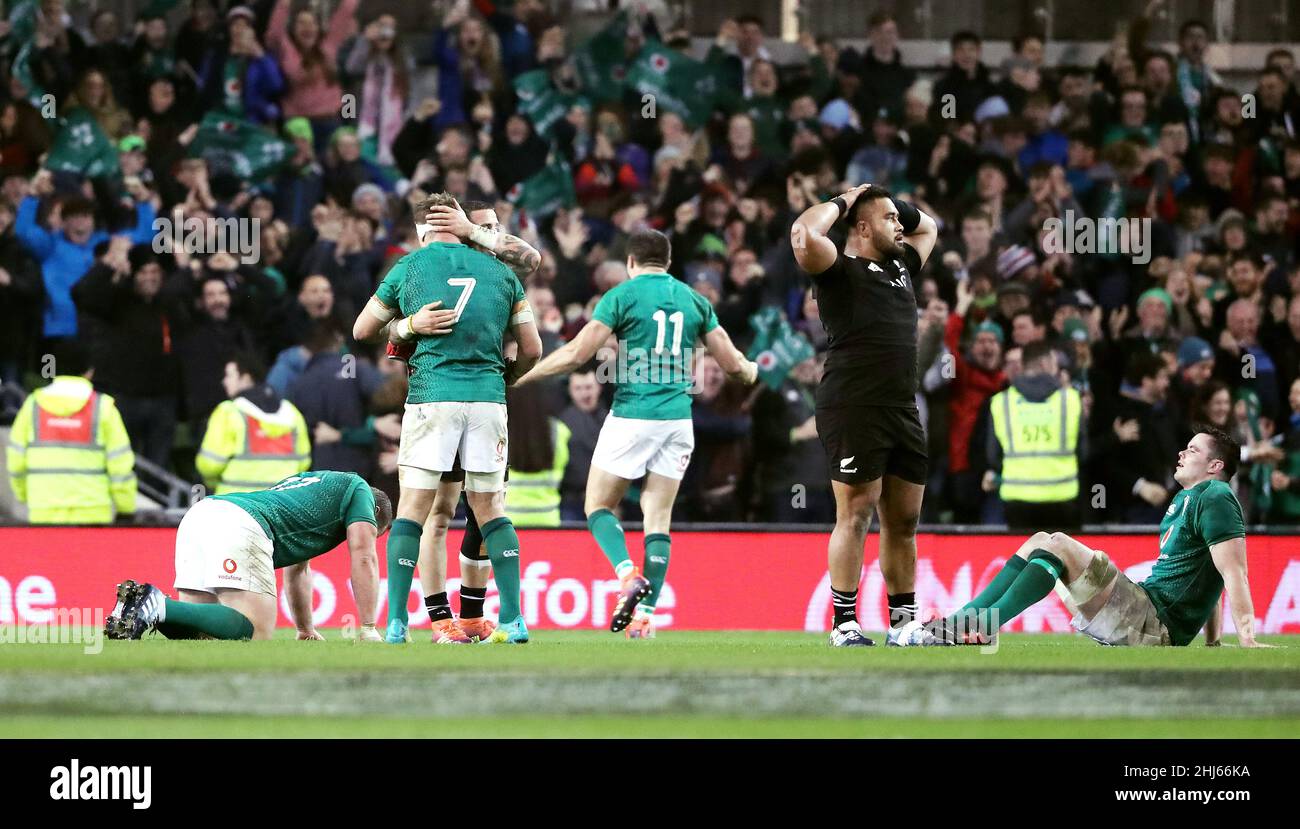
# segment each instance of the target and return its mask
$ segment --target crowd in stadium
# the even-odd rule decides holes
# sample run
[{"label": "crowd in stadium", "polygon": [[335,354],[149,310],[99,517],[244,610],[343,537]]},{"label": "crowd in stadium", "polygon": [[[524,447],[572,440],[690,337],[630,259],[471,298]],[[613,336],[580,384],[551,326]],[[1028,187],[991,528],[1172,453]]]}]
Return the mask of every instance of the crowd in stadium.
[{"label": "crowd in stadium", "polygon": [[[796,267],[789,230],[803,209],[864,181],[887,187],[941,222],[941,243],[916,282],[930,473],[922,521],[999,524],[998,451],[987,401],[1020,376],[1025,346],[1046,339],[1083,399],[1080,503],[1086,522],[1157,524],[1176,489],[1173,466],[1196,421],[1224,427],[1245,447],[1235,486],[1251,522],[1300,522],[1300,94],[1292,51],[1275,49],[1245,87],[1233,88],[1205,62],[1208,28],[1185,20],[1172,53],[1149,43],[1150,22],[1138,16],[1096,66],[1046,65],[1042,37],[1023,32],[1003,66],[986,65],[976,33],[951,37],[951,65],[935,71],[908,61],[890,14],[863,9],[861,51],[826,37],[801,36],[807,59],[776,66],[764,44],[774,24],[751,16],[724,22],[702,64],[717,82],[703,112],[646,100],[632,85],[598,96],[573,58],[583,47],[541,0],[453,2],[428,42],[401,31],[393,15],[365,16],[358,0],[336,0],[327,19],[286,0],[229,4],[192,0],[179,28],[168,25],[172,3],[154,0],[132,21],[104,9],[74,21],[60,0],[39,0],[1,26],[6,74],[0,111],[0,380],[30,389],[42,384],[42,358],[71,337],[90,346],[96,387],[114,397],[136,453],[196,482],[214,480],[201,448],[219,403],[241,395],[266,414],[290,401],[301,414],[314,467],[357,472],[396,495],[396,446],[406,385],[405,367],[351,340],[351,325],[391,263],[414,246],[413,203],[436,191],[495,205],[501,223],[544,253],[541,266],[524,284],[548,354],[584,325],[601,294],[624,279],[627,234],[647,224],[671,235],[674,275],[705,295],[742,351],[755,344],[754,315],[775,308],[822,355],[827,345],[807,276]],[[697,446],[678,506],[680,521],[832,522],[835,511],[812,408],[822,357],[809,358],[755,391],[734,386],[707,356],[698,362],[693,414]],[[540,390],[522,389],[510,397],[511,468],[530,473],[556,466],[562,518],[580,520],[587,467],[612,390],[596,370]],[[260,218],[258,254],[156,252],[154,217]],[[615,19],[613,63],[631,60],[649,42],[684,53],[693,45],[684,27],[631,13]],[[1060,249],[1052,221],[1123,221],[1125,250]],[[102,138],[112,147],[105,175],[76,160]],[[568,177],[557,199],[537,194],[556,170]],[[231,122],[244,147],[203,138]],[[539,127],[538,95],[564,106]]]}]

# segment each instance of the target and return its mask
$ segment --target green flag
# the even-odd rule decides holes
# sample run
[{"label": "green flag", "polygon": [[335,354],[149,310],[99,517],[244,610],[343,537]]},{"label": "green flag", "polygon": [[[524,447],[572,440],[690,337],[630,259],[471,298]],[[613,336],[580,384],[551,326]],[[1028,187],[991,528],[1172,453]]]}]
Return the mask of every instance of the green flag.
[{"label": "green flag", "polygon": [[647,42],[627,72],[627,85],[640,94],[653,96],[656,108],[662,108],[679,114],[691,129],[704,125],[714,108],[721,90],[716,67],[694,59],[658,42]]},{"label": "green flag", "polygon": [[562,92],[553,86],[548,70],[540,69],[524,73],[515,78],[513,84],[519,100],[518,110],[531,121],[537,134],[547,140],[552,138],[552,129],[557,122],[563,119],[574,105],[581,104],[590,108],[590,104],[585,97]]},{"label": "green flag", "polygon": [[23,0],[11,8],[7,18],[11,28],[8,39],[10,43],[21,44],[12,61],[10,71],[11,76],[19,82],[25,90],[25,99],[35,107],[41,108],[44,90],[35,80],[31,70],[31,56],[34,49],[34,40],[36,21],[36,13],[39,6],[37,0]]},{"label": "green flag", "polygon": [[532,213],[536,219],[548,216],[563,207],[570,207],[577,203],[572,172],[568,164],[561,162],[549,164],[540,171],[527,179],[514,185],[506,194],[506,198],[517,208]]},{"label": "green flag", "polygon": [[604,27],[573,53],[574,67],[585,91],[597,103],[621,100],[625,88],[624,81],[629,62],[625,54],[625,42],[630,24],[628,12],[622,10]]},{"label": "green flag", "polygon": [[39,7],[38,0],[22,0],[11,7],[7,18],[11,26],[9,37],[16,43],[25,43],[34,39],[36,24],[36,13]]},{"label": "green flag", "polygon": [[189,150],[189,156],[207,158],[210,163],[223,158],[238,178],[251,182],[260,182],[276,174],[292,155],[292,145],[251,122],[210,111],[204,117]]},{"label": "green flag", "polygon": [[778,309],[771,307],[766,307],[750,317],[750,324],[755,336],[747,357],[757,363],[759,379],[774,390],[779,389],[791,370],[800,363],[814,356],[816,352],[812,345],[801,333],[794,331]]},{"label": "green flag", "polygon": [[25,100],[38,109],[43,106],[44,90],[35,79],[31,71],[31,54],[34,48],[34,41],[29,40],[22,45],[15,56],[11,66],[11,77],[21,85],[25,92]]},{"label": "green flag", "polygon": [[76,107],[69,113],[55,137],[44,166],[51,171],[78,173],[90,179],[116,175],[119,171],[117,151],[91,113],[82,107]]}]

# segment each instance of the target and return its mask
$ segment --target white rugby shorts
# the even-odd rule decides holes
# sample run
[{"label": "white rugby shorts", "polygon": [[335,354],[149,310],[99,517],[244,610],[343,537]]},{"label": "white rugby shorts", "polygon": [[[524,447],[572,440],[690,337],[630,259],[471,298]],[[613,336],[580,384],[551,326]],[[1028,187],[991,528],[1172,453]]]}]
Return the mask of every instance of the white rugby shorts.
[{"label": "white rugby shorts", "polygon": [[477,492],[498,492],[504,490],[508,453],[507,413],[505,404],[489,402],[432,402],[406,405],[398,454],[399,480],[402,486],[417,489],[436,489],[443,473],[451,471],[457,455],[465,472],[465,490]]},{"label": "white rugby shorts", "polygon": [[275,596],[277,592],[273,556],[273,543],[259,523],[247,512],[231,502],[208,498],[198,501],[183,517],[177,529],[175,553],[175,588],[213,593],[219,588],[232,588]]},{"label": "white rugby shorts", "polygon": [[632,419],[609,414],[604,422],[593,454],[592,465],[606,472],[627,480],[638,480],[648,472],[681,481],[689,464],[694,445],[692,419],[662,420]]}]

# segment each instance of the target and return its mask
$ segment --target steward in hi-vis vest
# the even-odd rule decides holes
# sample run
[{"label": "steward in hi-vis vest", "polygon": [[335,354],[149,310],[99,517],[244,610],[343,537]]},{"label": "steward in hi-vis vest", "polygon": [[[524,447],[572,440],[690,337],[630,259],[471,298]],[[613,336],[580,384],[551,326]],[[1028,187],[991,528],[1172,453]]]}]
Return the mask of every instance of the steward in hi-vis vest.
[{"label": "steward in hi-vis vest", "polygon": [[89,379],[94,375],[83,348],[68,342],[54,355],[57,374],[49,385],[33,392],[24,402],[12,426],[6,454],[10,483],[18,501],[27,503],[31,524],[104,524],[112,522],[114,515],[134,513],[138,487],[133,469],[135,460],[128,435],[112,396],[95,391]]},{"label": "steward in hi-vis vest", "polygon": [[1051,531],[1076,528],[1079,523],[1079,472],[1078,451],[1082,428],[1082,399],[1073,387],[1062,388],[1056,356],[1046,342],[1034,342],[1024,348],[1024,369],[1009,388],[993,396],[989,402],[996,448],[991,446],[995,470],[997,456],[1001,458],[999,494],[1005,505],[1007,524],[1015,528]]},{"label": "steward in hi-vis vest", "polygon": [[300,411],[265,383],[266,368],[251,355],[239,355],[226,364],[223,384],[230,399],[219,404],[213,411],[196,460],[196,467],[211,491],[217,495],[267,489],[283,479],[309,469],[311,461],[308,428]]}]

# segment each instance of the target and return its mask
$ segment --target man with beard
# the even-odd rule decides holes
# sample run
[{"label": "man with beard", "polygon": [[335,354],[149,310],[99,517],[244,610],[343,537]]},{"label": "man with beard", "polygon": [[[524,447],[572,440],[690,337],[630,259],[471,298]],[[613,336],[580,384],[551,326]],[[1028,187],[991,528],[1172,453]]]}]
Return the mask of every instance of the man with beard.
[{"label": "man with beard", "polygon": [[[830,644],[835,647],[872,645],[857,622],[857,589],[861,575],[866,534],[877,507],[880,515],[880,564],[888,592],[891,627],[911,621],[915,615],[915,533],[927,476],[926,440],[915,400],[917,389],[918,308],[913,282],[938,239],[936,221],[880,187],[863,183],[830,201],[807,208],[791,227],[791,241],[798,265],[812,275],[821,317],[829,335],[829,352],[824,376],[816,395],[817,429],[827,452],[837,517],[828,552],[834,613]],[[842,254],[827,234],[840,217],[847,217],[850,227]]]}]

